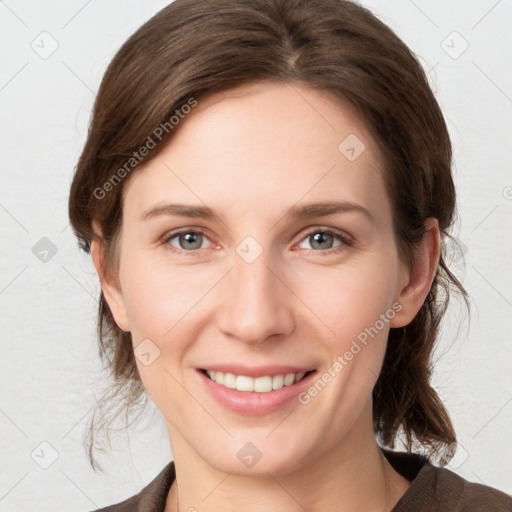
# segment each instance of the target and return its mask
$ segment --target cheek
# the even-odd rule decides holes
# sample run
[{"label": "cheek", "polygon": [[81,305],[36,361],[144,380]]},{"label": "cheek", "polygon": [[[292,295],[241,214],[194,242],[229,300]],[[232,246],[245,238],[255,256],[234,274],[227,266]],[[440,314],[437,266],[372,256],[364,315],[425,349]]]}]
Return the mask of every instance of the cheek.
[{"label": "cheek", "polygon": [[395,284],[395,266],[392,259],[383,258],[382,255],[378,258],[361,259],[349,268],[317,275],[315,287],[305,287],[302,292],[308,298],[311,309],[319,313],[320,318],[329,329],[322,329],[327,333],[321,341],[329,353],[331,363],[328,369],[331,375],[325,375],[325,379],[331,379],[336,383],[330,387],[332,393],[330,402],[336,402],[341,407],[356,411],[365,398],[369,396],[380,372],[385,353],[391,320],[396,313],[393,308]]},{"label": "cheek", "polygon": [[123,260],[120,270],[123,295],[127,315],[130,321],[132,341],[136,357],[143,347],[147,347],[151,357],[151,364],[145,364],[144,358],[136,359],[139,372],[145,386],[152,398],[164,381],[168,381],[170,377],[166,370],[174,374],[173,363],[179,362],[184,352],[187,338],[183,332],[194,306],[206,291],[196,287],[199,283],[194,282],[192,287],[190,272],[152,261],[142,253],[127,252],[128,256]]},{"label": "cheek", "polygon": [[127,312],[133,329],[134,344],[147,337],[162,340],[172,339],[173,330],[192,312],[198,302],[211,286],[210,281],[198,277],[198,272],[193,267],[189,268],[166,265],[163,261],[152,262],[148,259],[134,257],[126,261],[126,272],[123,290]]},{"label": "cheek", "polygon": [[[172,266],[164,257],[152,260],[141,253],[137,255],[132,253],[124,262],[123,291],[127,313],[130,321],[132,341],[137,356],[139,344],[152,342],[156,347],[155,352],[159,354],[150,365],[144,365],[142,360],[137,359],[138,370],[144,385],[152,399],[158,407],[164,407],[169,401],[169,397],[179,397],[183,395],[183,390],[176,381],[182,381],[182,366],[191,346],[200,334],[200,320],[205,314],[204,307],[208,305],[208,293],[212,287],[212,283],[218,280],[213,269],[208,272],[200,272],[196,266]],[[174,408],[179,408],[176,403],[173,399]]]},{"label": "cheek", "polygon": [[300,285],[301,289],[297,295],[308,298],[306,304],[319,316],[330,330],[332,335],[340,340],[354,337],[367,327],[372,325],[392,307],[395,288],[393,265],[384,265],[380,262],[374,260],[372,264],[363,264],[320,272],[316,272],[310,279],[303,279]]},{"label": "cheek", "polygon": [[185,412],[186,408],[183,402],[183,389],[178,382],[183,382],[181,367],[191,342],[195,338],[190,322],[193,317],[198,301],[207,291],[205,284],[204,290],[191,285],[192,279],[178,269],[165,268],[145,263],[140,269],[133,265],[133,271],[128,279],[126,291],[126,304],[132,330],[132,340],[136,356],[141,351],[138,347],[149,343],[157,355],[150,364],[145,364],[143,358],[136,358],[139,373],[145,388],[158,409],[163,412],[168,421]]}]

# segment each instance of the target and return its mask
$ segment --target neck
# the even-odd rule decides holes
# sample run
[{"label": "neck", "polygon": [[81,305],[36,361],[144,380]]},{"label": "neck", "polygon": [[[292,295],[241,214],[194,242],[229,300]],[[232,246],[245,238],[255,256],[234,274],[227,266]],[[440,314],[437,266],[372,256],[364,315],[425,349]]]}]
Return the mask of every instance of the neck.
[{"label": "neck", "polygon": [[328,511],[347,512],[390,512],[411,483],[393,469],[377,445],[372,429],[369,429],[371,436],[361,434],[360,425],[355,425],[350,434],[338,445],[298,466],[294,460],[295,467],[287,474],[276,476],[267,471],[265,476],[248,476],[219,471],[200,457],[175,429],[169,426],[169,433],[176,470],[176,480],[169,492],[165,512],[181,512],[207,509],[211,512],[242,510],[249,512],[272,510],[276,512],[324,512]]}]

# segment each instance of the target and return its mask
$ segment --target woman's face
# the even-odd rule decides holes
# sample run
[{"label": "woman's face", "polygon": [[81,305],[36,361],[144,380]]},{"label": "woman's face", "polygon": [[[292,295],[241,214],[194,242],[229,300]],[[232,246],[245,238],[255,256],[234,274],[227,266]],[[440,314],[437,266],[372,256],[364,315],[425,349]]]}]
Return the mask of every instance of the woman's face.
[{"label": "woman's face", "polygon": [[[399,260],[392,228],[392,212],[383,181],[382,157],[364,125],[341,102],[301,86],[260,84],[241,88],[201,100],[175,130],[173,138],[160,154],[135,173],[126,184],[120,245],[119,290],[108,289],[106,295],[119,327],[131,332],[141,378],[150,396],[167,421],[174,455],[190,453],[222,471],[244,474],[285,473],[323,456],[338,455],[372,437],[371,394],[383,360],[389,328],[404,325],[417,313],[403,306],[401,294],[410,276]],[[211,380],[203,370],[214,370],[220,383]],[[242,391],[256,385],[257,391]]]}]

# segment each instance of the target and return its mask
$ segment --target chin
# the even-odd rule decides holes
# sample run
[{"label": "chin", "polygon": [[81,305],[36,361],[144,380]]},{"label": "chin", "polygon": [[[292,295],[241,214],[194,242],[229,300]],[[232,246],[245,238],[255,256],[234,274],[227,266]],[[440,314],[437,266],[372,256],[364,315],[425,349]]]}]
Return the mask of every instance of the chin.
[{"label": "chin", "polygon": [[[203,456],[204,460],[213,467],[223,472],[238,476],[267,477],[269,473],[274,476],[285,475],[297,468],[300,463],[304,458],[292,450],[289,445],[287,451],[281,450],[272,443],[266,442],[265,444],[264,441],[252,443],[251,441],[233,443],[234,446],[214,454],[211,451]],[[228,453],[233,455],[227,456]]]}]

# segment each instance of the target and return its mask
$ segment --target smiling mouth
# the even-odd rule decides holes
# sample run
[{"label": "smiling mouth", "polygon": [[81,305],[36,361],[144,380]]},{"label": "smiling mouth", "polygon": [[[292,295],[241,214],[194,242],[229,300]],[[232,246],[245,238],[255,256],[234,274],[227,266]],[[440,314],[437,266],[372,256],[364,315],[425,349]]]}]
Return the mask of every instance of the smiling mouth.
[{"label": "smiling mouth", "polygon": [[253,378],[253,377],[242,375],[237,375],[228,372],[214,371],[202,369],[200,371],[210,379],[220,385],[229,389],[234,389],[245,392],[266,393],[285,387],[291,386],[299,382],[316,370],[304,372],[262,376]]}]

